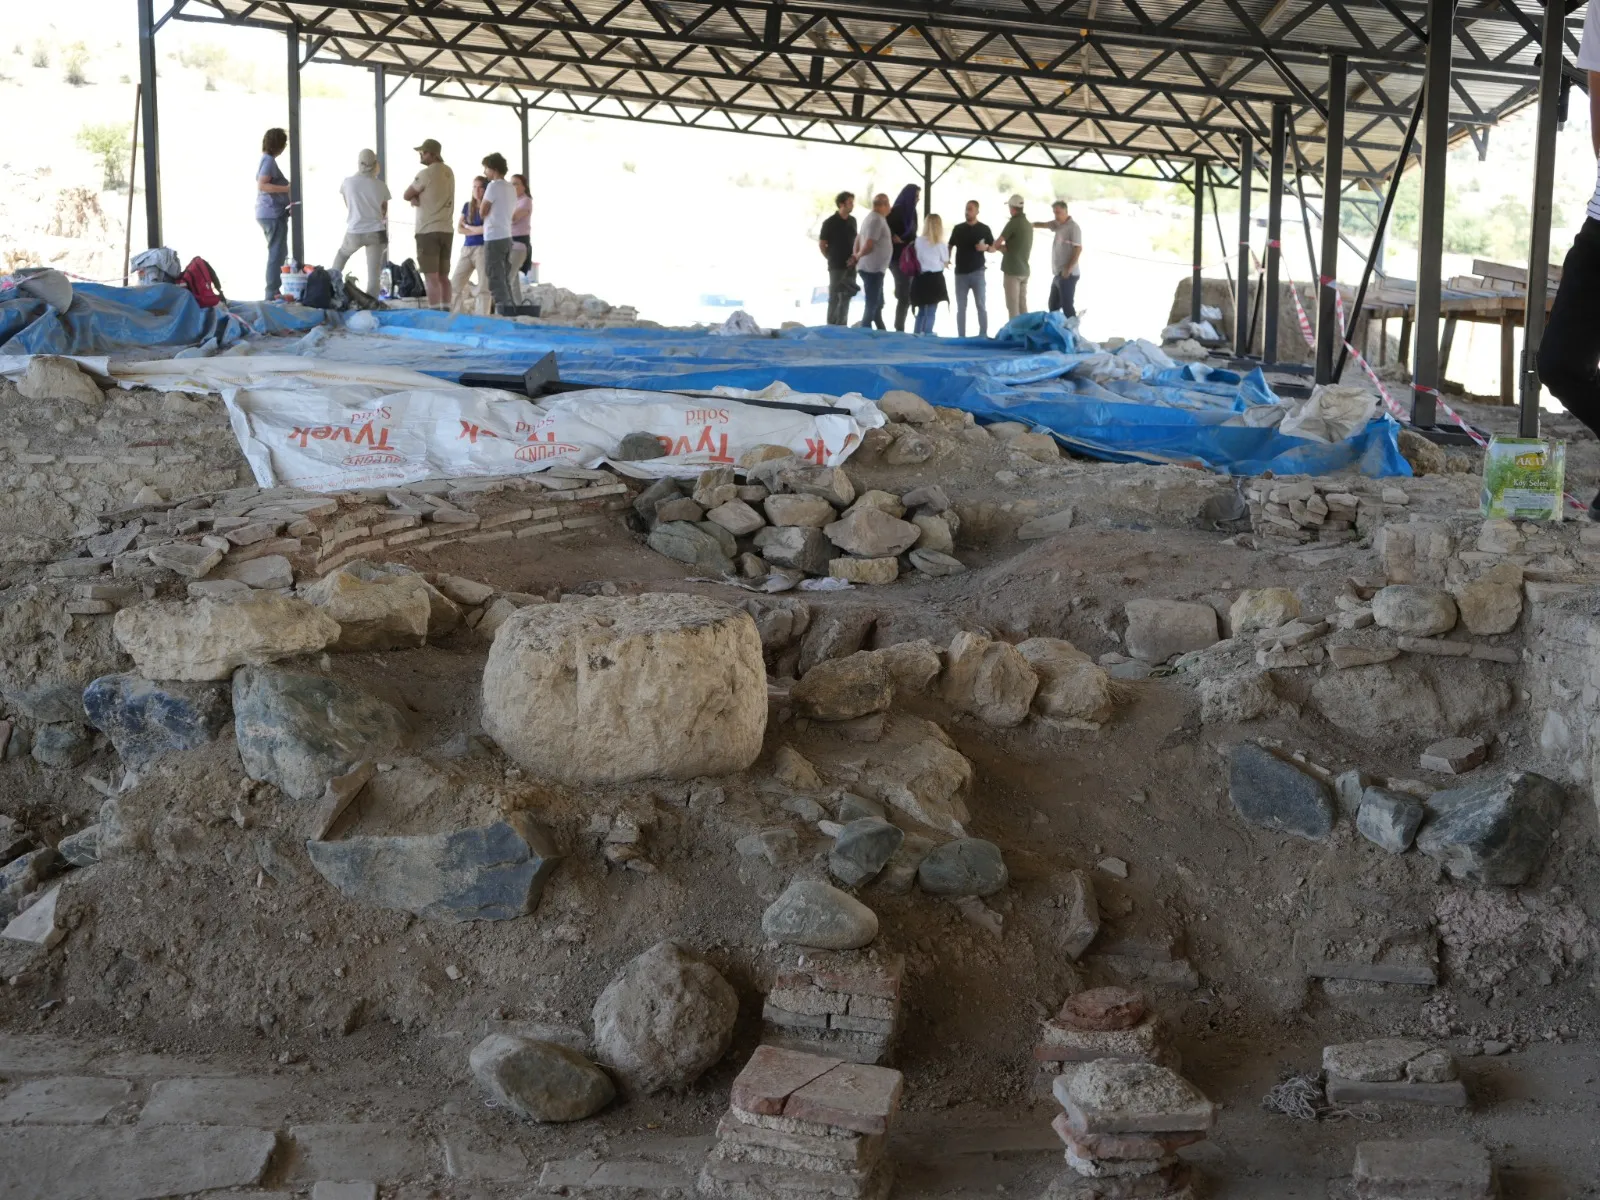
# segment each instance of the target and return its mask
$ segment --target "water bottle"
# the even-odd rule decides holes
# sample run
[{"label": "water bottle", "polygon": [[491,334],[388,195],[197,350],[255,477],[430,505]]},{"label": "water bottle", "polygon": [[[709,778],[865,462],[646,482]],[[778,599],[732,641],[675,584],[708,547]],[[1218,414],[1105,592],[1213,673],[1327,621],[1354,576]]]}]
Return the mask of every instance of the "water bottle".
[{"label": "water bottle", "polygon": [[386,265],[381,272],[380,281],[380,293],[379,298],[386,300],[391,298],[392,278],[390,270]]}]

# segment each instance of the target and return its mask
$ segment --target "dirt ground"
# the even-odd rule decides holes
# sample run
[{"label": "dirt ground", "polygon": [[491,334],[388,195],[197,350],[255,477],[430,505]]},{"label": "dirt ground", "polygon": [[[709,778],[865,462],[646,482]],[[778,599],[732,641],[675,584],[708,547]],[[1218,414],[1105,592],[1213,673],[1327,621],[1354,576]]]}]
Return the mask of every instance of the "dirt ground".
[{"label": "dirt ground", "polygon": [[[1421,854],[1391,857],[1356,834],[1348,817],[1320,844],[1251,827],[1232,812],[1221,750],[1241,739],[1273,738],[1329,769],[1415,776],[1420,740],[1400,734],[1382,746],[1350,737],[1305,708],[1244,726],[1202,725],[1193,670],[1140,680],[1110,723],[1093,732],[1038,723],[998,731],[924,696],[898,706],[941,723],[978,770],[969,832],[1002,847],[1012,884],[988,902],[1003,922],[999,936],[929,895],[862,890],[883,924],[877,947],[907,956],[906,1008],[896,1064],[906,1073],[905,1110],[895,1141],[902,1196],[1038,1195],[1063,1168],[1032,1051],[1040,1023],[1073,990],[1139,973],[1174,1030],[1187,1076],[1224,1107],[1214,1136],[1192,1153],[1214,1196],[1285,1200],[1336,1195],[1358,1140],[1453,1130],[1487,1142],[1503,1165],[1508,1198],[1600,1196],[1600,1025],[1594,808],[1571,803],[1548,861],[1516,892],[1464,889]],[[160,761],[122,799],[152,830],[148,852],[91,867],[72,890],[67,943],[45,962],[0,959],[0,1028],[303,1078],[308,1107],[430,1131],[465,1121],[487,1145],[516,1145],[531,1162],[588,1154],[687,1163],[707,1146],[731,1080],[759,1037],[760,1002],[782,953],[761,936],[760,915],[793,874],[736,853],[739,836],[780,823],[797,828],[804,860],[826,858],[827,839],[779,807],[771,756],[785,744],[825,764],[840,735],[774,702],[762,759],[743,775],[699,784],[570,789],[527,780],[481,734],[479,683],[487,646],[468,629],[421,650],[332,656],[325,668],[399,704],[414,726],[410,754],[351,827],[395,830],[384,795],[410,797],[410,820],[526,808],[551,826],[566,855],[531,917],[453,926],[359,906],[328,889],[295,843],[292,801],[245,781],[231,741]],[[1345,579],[1379,574],[1373,551],[1356,546],[1327,562],[1250,549],[1198,517],[1203,500],[1233,485],[1178,468],[1117,467],[1076,460],[1025,472],[983,431],[941,438],[939,457],[918,467],[850,466],[859,489],[942,483],[963,517],[957,548],[968,574],[804,597],[815,611],[864,607],[876,617],[871,646],[982,629],[1002,638],[1063,637],[1093,657],[1119,650],[1127,600],[1229,598],[1245,587],[1290,586],[1308,612],[1329,611]],[[574,1126],[533,1127],[484,1109],[467,1072],[467,1051],[485,1031],[533,1025],[588,1031],[591,1004],[621,963],[668,936],[703,952],[741,993],[735,1050],[685,1095],[636,1099]],[[1316,1070],[1323,1044],[1391,1034],[1444,1039],[1461,1057],[1474,1109],[1384,1111],[1379,1121],[1302,1122],[1260,1111],[1259,1099],[1284,1073]],[[535,595],[689,589],[739,603],[746,592],[698,581],[618,523],[598,535],[394,555],[394,561]],[[1328,927],[1382,930],[1401,924],[1441,933],[1444,982],[1436,988],[1307,980],[1306,949]],[[63,834],[93,821],[104,797],[90,781],[119,771],[108,748],[81,770],[51,771],[26,758],[0,764],[0,812],[35,830]],[[1075,867],[1092,875],[1106,923],[1096,948],[1075,965],[1060,948],[1061,877]],[[607,865],[590,818],[625,811],[641,820],[648,873]],[[1518,705],[1503,720],[1498,767],[1540,769],[1538,727]],[[392,1194],[456,1198],[526,1196],[534,1180],[468,1184],[433,1175]],[[1570,438],[1569,489],[1586,496],[1600,472],[1600,447],[1554,418],[1549,431]],[[1078,518],[1065,534],[1017,542],[1019,523],[1072,506]],[[1470,477],[1416,482],[1417,494],[1470,505]],[[1470,417],[1495,429],[1510,413],[1472,406]],[[1513,1047],[1503,1058],[1478,1056],[1485,1040]],[[1096,865],[1111,856],[1128,864],[1125,880]],[[1484,662],[1480,670],[1513,680],[1517,668]]]}]

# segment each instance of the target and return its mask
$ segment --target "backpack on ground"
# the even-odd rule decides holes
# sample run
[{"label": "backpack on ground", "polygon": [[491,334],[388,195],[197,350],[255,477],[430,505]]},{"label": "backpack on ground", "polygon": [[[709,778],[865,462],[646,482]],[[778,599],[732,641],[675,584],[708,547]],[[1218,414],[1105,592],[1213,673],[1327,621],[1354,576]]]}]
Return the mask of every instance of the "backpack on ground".
[{"label": "backpack on ground", "polygon": [[413,259],[407,258],[404,262],[397,266],[392,262],[388,264],[391,278],[390,294],[395,298],[424,298],[427,294],[425,283]]},{"label": "backpack on ground", "polygon": [[350,305],[359,310],[373,310],[383,308],[381,302],[362,289],[358,285],[347,278],[344,285],[345,294]]},{"label": "backpack on ground", "polygon": [[191,259],[178,278],[178,283],[192,293],[200,306],[210,308],[225,303],[226,299],[215,271],[205,259],[197,256]]},{"label": "backpack on ground", "polygon": [[322,309],[328,309],[334,306],[334,296],[331,278],[325,267],[317,266],[307,274],[303,295],[300,303],[306,306]]}]

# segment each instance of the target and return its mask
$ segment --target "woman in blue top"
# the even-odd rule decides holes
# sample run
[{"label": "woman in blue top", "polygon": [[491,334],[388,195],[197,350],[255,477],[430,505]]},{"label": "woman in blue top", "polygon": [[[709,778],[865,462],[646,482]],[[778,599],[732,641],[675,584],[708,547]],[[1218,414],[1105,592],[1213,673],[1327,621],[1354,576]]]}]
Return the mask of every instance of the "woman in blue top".
[{"label": "woman in blue top", "polygon": [[[466,313],[469,300],[473,301],[475,312],[479,315],[489,315],[489,297],[484,266],[482,203],[487,182],[486,176],[478,176],[473,179],[472,198],[462,206],[457,231],[464,235],[459,257],[450,281],[452,299],[451,312]],[[476,298],[468,295],[467,286],[475,271],[477,275]]]},{"label": "woman in blue top", "polygon": [[257,193],[255,214],[267,241],[268,249],[265,299],[270,301],[280,299],[281,271],[288,255],[287,244],[289,197],[290,189],[289,182],[279,169],[276,160],[288,145],[288,138],[284,129],[274,127],[267,131],[262,140],[262,155],[257,172]]}]

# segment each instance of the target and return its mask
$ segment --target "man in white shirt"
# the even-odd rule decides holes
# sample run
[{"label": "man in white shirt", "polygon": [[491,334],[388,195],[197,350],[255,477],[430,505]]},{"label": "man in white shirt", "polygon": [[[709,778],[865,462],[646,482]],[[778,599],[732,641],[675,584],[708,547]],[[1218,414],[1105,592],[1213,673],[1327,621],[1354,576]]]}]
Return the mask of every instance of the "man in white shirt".
[{"label": "man in white shirt", "polygon": [[[1595,191],[1587,206],[1587,217],[1563,263],[1561,281],[1539,347],[1537,365],[1540,381],[1578,419],[1600,436],[1600,320],[1595,313],[1600,301],[1600,177]],[[1600,3],[1591,2],[1587,11],[1576,65],[1588,73],[1591,120],[1591,148],[1597,159],[1597,176],[1600,176]],[[1591,520],[1600,521],[1600,492],[1587,509]]]},{"label": "man in white shirt", "polygon": [[1048,304],[1049,311],[1062,311],[1065,317],[1070,318],[1076,315],[1074,300],[1080,272],[1079,261],[1082,250],[1082,238],[1080,226],[1069,214],[1067,202],[1059,200],[1052,204],[1053,217],[1051,221],[1034,223],[1035,228],[1052,230],[1055,236],[1052,246],[1052,281]]},{"label": "man in white shirt", "polygon": [[891,206],[889,197],[881,192],[873,198],[871,209],[862,220],[854,246],[854,256],[864,292],[864,315],[857,327],[886,329],[883,317],[885,276],[893,250],[891,234],[886,218]]},{"label": "man in white shirt", "polygon": [[387,245],[386,218],[390,193],[385,183],[377,178],[378,160],[374,150],[362,149],[358,156],[358,172],[343,181],[340,190],[347,207],[347,227],[343,241],[332,263],[331,272],[341,273],[349,258],[359,249],[366,249],[367,292],[376,299],[381,291],[381,277]]},{"label": "man in white shirt", "polygon": [[516,200],[514,189],[507,180],[508,164],[500,153],[492,153],[481,161],[488,181],[480,209],[483,226],[483,251],[484,271],[497,311],[514,307],[517,302],[511,290],[512,225]]}]

